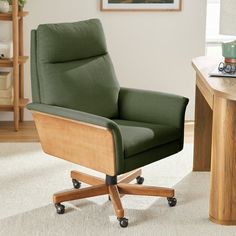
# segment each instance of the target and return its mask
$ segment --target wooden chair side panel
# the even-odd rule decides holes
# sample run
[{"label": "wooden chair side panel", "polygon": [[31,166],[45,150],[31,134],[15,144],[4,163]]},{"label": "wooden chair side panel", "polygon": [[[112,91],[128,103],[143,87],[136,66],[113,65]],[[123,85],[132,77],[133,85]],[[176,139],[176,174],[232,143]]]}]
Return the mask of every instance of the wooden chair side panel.
[{"label": "wooden chair side panel", "polygon": [[59,117],[37,112],[33,112],[33,115],[39,135],[42,147],[45,153],[52,155],[77,164],[93,169],[112,176],[116,174],[115,161],[115,154],[113,137],[112,132],[105,128]]}]

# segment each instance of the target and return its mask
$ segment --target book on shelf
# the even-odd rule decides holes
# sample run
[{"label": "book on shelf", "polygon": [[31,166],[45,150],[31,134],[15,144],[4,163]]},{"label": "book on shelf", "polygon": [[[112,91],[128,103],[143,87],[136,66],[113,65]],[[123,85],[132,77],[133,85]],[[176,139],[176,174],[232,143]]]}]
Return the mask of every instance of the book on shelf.
[{"label": "book on shelf", "polygon": [[0,105],[13,105],[13,97],[9,98],[1,98],[0,96]]},{"label": "book on shelf", "polygon": [[0,98],[9,98],[13,97],[13,90],[11,85],[8,89],[0,89]]},{"label": "book on shelf", "polygon": [[9,89],[10,88],[12,83],[11,82],[11,73],[9,72],[0,72],[0,90],[7,89]]},{"label": "book on shelf", "polygon": [[11,73],[9,72],[0,72],[0,105],[12,105],[13,103],[13,93],[12,84]]}]

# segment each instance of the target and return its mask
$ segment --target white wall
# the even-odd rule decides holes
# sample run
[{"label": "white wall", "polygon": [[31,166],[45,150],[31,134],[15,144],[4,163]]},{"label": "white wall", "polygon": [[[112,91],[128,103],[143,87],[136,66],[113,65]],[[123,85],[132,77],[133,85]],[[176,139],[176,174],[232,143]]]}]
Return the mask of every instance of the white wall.
[{"label": "white wall", "polygon": [[[190,101],[187,111],[186,120],[194,120],[194,104],[195,82],[194,72],[191,66],[191,58],[205,54],[205,42],[206,0],[183,0],[183,10],[180,12],[101,12],[99,9],[99,0],[29,0],[25,8],[31,13],[25,20],[25,51],[29,56],[30,50],[30,30],[37,27],[38,24],[48,23],[77,21],[92,18],[99,18],[103,24],[108,46],[121,86],[138,88],[152,90],[156,90],[179,94],[189,97]],[[30,75],[29,62],[26,66],[25,89],[26,97],[31,97],[30,86]],[[0,25],[0,39],[7,34],[2,34],[2,32],[9,34],[9,29],[4,25]],[[1,114],[1,119],[11,119],[13,114]],[[26,119],[31,119],[30,113],[26,110]]]}]

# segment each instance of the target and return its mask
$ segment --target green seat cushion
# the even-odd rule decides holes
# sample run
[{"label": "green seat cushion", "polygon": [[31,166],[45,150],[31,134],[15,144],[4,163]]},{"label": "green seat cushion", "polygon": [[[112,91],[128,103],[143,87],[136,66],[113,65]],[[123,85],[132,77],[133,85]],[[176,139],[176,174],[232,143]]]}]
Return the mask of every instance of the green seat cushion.
[{"label": "green seat cushion", "polygon": [[179,139],[183,133],[179,129],[174,127],[163,125],[147,123],[139,122],[124,120],[113,119],[113,121],[117,123],[120,129],[122,138],[124,145],[124,158],[128,158],[139,153],[143,152],[161,145],[166,144]]}]

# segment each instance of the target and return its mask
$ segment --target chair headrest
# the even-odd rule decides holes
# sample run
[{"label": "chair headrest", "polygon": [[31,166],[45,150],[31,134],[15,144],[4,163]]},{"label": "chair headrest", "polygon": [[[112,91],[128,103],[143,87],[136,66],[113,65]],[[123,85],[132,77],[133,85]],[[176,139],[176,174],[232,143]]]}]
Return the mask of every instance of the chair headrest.
[{"label": "chair headrest", "polygon": [[87,20],[78,22],[70,23],[49,24],[39,25],[37,32],[37,43],[38,59],[40,62],[49,63],[64,62],[83,59],[103,55],[107,53],[105,38],[103,30],[101,23],[98,19]]}]

